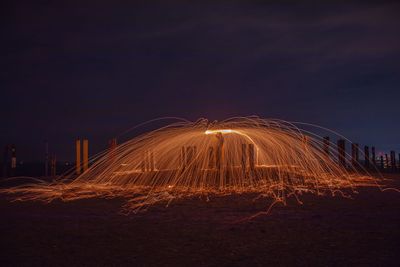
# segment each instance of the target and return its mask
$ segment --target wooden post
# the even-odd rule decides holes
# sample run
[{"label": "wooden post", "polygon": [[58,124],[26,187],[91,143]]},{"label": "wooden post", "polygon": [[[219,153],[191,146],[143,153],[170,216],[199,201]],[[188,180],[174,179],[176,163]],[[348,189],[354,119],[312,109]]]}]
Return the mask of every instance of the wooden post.
[{"label": "wooden post", "polygon": [[224,158],[223,152],[224,138],[222,134],[220,132],[216,134],[216,138],[218,139],[218,142],[216,154],[216,163],[218,175],[219,183],[220,188],[223,188],[225,181],[224,173],[222,172],[222,168],[224,164]]},{"label": "wooden post", "polygon": [[208,149],[208,168],[210,169],[214,169],[215,167],[215,162],[214,147],[210,146]]},{"label": "wooden post", "polygon": [[250,171],[252,171],[253,172],[255,168],[255,155],[254,144],[249,144],[248,147],[248,153],[249,165]]},{"label": "wooden post", "polygon": [[359,155],[359,145],[356,143],[352,143],[352,163],[353,167],[358,167]]},{"label": "wooden post", "polygon": [[246,144],[242,144],[242,148],[241,161],[241,166],[243,175],[247,174],[246,173],[247,157],[247,146]]},{"label": "wooden post", "polygon": [[192,146],[192,162],[195,166],[196,165],[198,161],[197,158],[197,146]]},{"label": "wooden post", "polygon": [[370,167],[370,161],[369,148],[368,146],[364,146],[364,150],[365,162],[365,167],[368,168]]},{"label": "wooden post", "polygon": [[222,133],[217,133],[216,136],[218,140],[218,143],[216,151],[216,166],[218,170],[221,170],[223,163],[223,149],[224,139],[222,135]]},{"label": "wooden post", "polygon": [[81,143],[80,139],[77,139],[76,142],[76,174],[79,175],[81,174]]},{"label": "wooden post", "polygon": [[384,159],[382,154],[380,157],[380,164],[381,170],[384,170]]},{"label": "wooden post", "polygon": [[327,157],[330,157],[330,140],[329,136],[325,136],[327,137],[324,137],[323,144],[323,148],[325,153]]},{"label": "wooden post", "polygon": [[143,158],[141,165],[142,172],[153,171],[155,168],[154,159],[154,155],[152,151],[148,150],[147,149],[144,153]]},{"label": "wooden post", "polygon": [[375,147],[373,146],[371,147],[372,159],[372,164],[374,168],[376,165],[376,154]]},{"label": "wooden post", "polygon": [[185,169],[186,163],[186,153],[185,148],[183,145],[181,148],[180,160],[181,162],[181,168],[184,169]]},{"label": "wooden post", "polygon": [[12,144],[11,147],[11,157],[10,172],[10,176],[15,176],[16,174],[17,161],[16,156],[16,148],[14,144]]},{"label": "wooden post", "polygon": [[151,171],[154,171],[155,170],[155,166],[154,153],[152,150],[150,153],[150,167]]},{"label": "wooden post", "polygon": [[54,177],[56,176],[56,156],[55,154],[51,157],[51,161],[50,159],[51,163],[50,165],[51,169],[51,176]]},{"label": "wooden post", "polygon": [[338,151],[338,159],[339,163],[342,167],[346,167],[346,162],[345,145],[345,141],[344,139],[340,139],[337,141]]},{"label": "wooden post", "polygon": [[391,168],[394,172],[396,169],[396,156],[395,151],[390,151]]},{"label": "wooden post", "polygon": [[143,173],[146,172],[146,155],[147,157],[146,153],[147,155],[146,150],[142,156],[143,158],[141,161],[141,165],[140,163],[141,167],[141,170]]},{"label": "wooden post", "polygon": [[389,168],[389,161],[388,154],[385,154],[385,162],[386,160],[385,164],[386,166],[384,167]]},{"label": "wooden post", "polygon": [[150,153],[147,149],[145,152],[145,169],[146,171],[150,171]]},{"label": "wooden post", "polygon": [[186,146],[186,165],[190,165],[193,159],[193,148],[192,146],[188,146],[187,148]]},{"label": "wooden post", "polygon": [[186,166],[195,164],[196,155],[197,151],[197,147],[195,146],[190,146],[186,147],[186,149]]}]

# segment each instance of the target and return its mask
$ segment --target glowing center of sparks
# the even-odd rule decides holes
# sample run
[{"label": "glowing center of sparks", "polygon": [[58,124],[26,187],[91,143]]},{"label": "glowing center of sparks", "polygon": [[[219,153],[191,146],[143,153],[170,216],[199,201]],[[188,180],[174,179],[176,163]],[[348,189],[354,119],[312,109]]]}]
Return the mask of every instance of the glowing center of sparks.
[{"label": "glowing center of sparks", "polygon": [[222,129],[218,130],[206,130],[205,133],[207,135],[212,134],[223,133],[221,134],[230,133],[234,132],[233,130],[229,129]]}]

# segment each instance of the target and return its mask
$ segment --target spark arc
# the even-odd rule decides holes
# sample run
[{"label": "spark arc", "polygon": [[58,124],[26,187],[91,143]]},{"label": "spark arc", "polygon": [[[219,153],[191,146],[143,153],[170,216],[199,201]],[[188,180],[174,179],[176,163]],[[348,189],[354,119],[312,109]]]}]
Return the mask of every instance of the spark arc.
[{"label": "spark arc", "polygon": [[213,195],[228,194],[256,193],[276,201],[284,201],[291,195],[297,197],[304,192],[321,194],[341,192],[345,189],[350,190],[365,184],[374,184],[374,178],[360,173],[360,169],[349,164],[343,166],[337,159],[337,149],[333,144],[325,149],[322,138],[302,130],[290,123],[278,120],[267,120],[254,117],[241,117],[218,122],[210,122],[204,118],[194,122],[177,122],[136,137],[106,151],[92,159],[90,169],[77,177],[66,175],[55,182],[24,185],[16,188],[6,189],[7,193],[15,193],[21,201],[36,199],[48,201],[59,198],[66,201],[83,198],[98,197],[123,197],[128,199],[124,209],[129,212],[137,211],[159,202],[169,203],[173,199],[199,195],[208,197]]}]

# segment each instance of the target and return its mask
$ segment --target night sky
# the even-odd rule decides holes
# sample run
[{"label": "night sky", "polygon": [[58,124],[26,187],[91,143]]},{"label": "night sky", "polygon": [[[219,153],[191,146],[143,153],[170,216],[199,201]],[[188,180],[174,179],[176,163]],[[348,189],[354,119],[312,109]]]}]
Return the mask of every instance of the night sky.
[{"label": "night sky", "polygon": [[176,116],[194,120],[200,117],[206,117],[212,120],[236,116],[258,115],[262,117],[314,123],[333,129],[362,144],[375,145],[378,151],[396,149],[400,152],[400,106],[400,3],[379,1],[367,4],[334,1],[324,4],[268,2],[201,1],[163,2],[145,1],[13,1],[1,4],[1,59],[0,63],[1,121],[0,145],[16,143],[19,160],[43,160],[44,140],[49,141],[51,151],[57,153],[59,160],[72,160],[74,153],[74,138],[88,136],[92,154],[106,148],[108,139],[141,122],[163,116]]}]

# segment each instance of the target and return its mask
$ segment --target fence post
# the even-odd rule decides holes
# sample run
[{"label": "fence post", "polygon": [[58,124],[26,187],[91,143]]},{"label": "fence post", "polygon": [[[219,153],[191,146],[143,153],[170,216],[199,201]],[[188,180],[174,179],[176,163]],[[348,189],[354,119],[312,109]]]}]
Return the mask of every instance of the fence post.
[{"label": "fence post", "polygon": [[56,154],[52,155],[50,160],[51,162],[51,176],[54,177],[55,177],[57,172],[56,169],[56,155],[54,155]]},{"label": "fence post", "polygon": [[180,160],[181,168],[184,169],[185,169],[186,163],[186,159],[185,146],[183,146],[181,147]]},{"label": "fence post", "polygon": [[356,143],[352,143],[352,164],[354,168],[358,167],[359,155],[359,145]]},{"label": "fence post", "polygon": [[389,169],[389,160],[388,155],[389,154],[385,153],[385,159],[386,163],[385,161],[386,165],[385,163],[387,169],[388,167]]},{"label": "fence post", "polygon": [[16,153],[16,148],[14,144],[12,144],[11,147],[11,156],[10,175],[11,177],[16,175],[16,168],[17,164]]},{"label": "fence post", "polygon": [[208,149],[208,168],[210,169],[214,169],[215,165],[215,162],[214,149],[211,145]]},{"label": "fence post", "polygon": [[147,151],[144,151],[144,154],[142,156],[143,158],[141,164],[141,169],[143,173],[147,171]]},{"label": "fence post", "polygon": [[396,156],[395,151],[391,150],[393,151],[390,151],[391,167],[393,172],[394,171],[396,170]]},{"label": "fence post", "polygon": [[155,169],[155,164],[154,153],[152,150],[150,153],[150,165],[151,171],[154,171]]},{"label": "fence post", "polygon": [[246,173],[247,157],[247,146],[246,144],[242,144],[242,149],[241,162],[242,172],[244,176]]},{"label": "fence post", "polygon": [[368,168],[370,167],[370,162],[369,147],[367,146],[364,147],[365,163],[365,167]]},{"label": "fence post", "polygon": [[375,147],[373,146],[371,147],[372,159],[372,164],[375,169],[376,163],[376,156]]},{"label": "fence post", "polygon": [[344,139],[340,139],[337,141],[338,153],[338,160],[340,165],[344,167],[346,167],[346,162],[345,145],[345,141]]},{"label": "fence post", "polygon": [[255,155],[254,144],[249,144],[248,146],[249,166],[251,171],[254,171],[255,167]]}]

